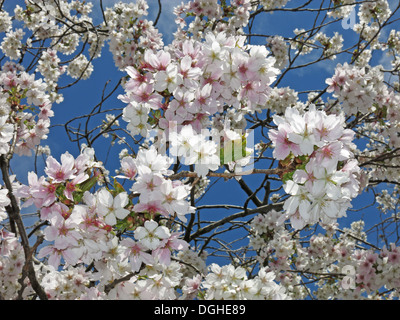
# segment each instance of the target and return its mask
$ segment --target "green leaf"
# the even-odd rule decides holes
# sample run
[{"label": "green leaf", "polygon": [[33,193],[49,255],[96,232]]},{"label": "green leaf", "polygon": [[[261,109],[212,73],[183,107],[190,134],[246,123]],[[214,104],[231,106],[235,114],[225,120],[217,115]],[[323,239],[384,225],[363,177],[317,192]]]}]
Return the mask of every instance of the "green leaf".
[{"label": "green leaf", "polygon": [[97,184],[97,178],[98,177],[94,176],[93,177],[78,185],[77,184],[77,188],[83,193],[86,191],[88,191]]},{"label": "green leaf", "polygon": [[292,172],[288,172],[284,174],[282,178],[282,182],[285,183],[289,180],[292,180],[293,178],[294,171],[290,171]]},{"label": "green leaf", "polygon": [[124,187],[114,178],[114,191],[115,195],[113,196],[115,196],[120,193],[125,191]]},{"label": "green leaf", "polygon": [[[245,136],[244,135],[239,139],[233,140],[225,144],[224,147],[220,148],[220,164],[222,165],[226,163],[227,162],[236,161],[241,159],[251,154],[251,152],[247,151],[247,141]],[[225,159],[225,155],[229,155],[229,159]]]}]

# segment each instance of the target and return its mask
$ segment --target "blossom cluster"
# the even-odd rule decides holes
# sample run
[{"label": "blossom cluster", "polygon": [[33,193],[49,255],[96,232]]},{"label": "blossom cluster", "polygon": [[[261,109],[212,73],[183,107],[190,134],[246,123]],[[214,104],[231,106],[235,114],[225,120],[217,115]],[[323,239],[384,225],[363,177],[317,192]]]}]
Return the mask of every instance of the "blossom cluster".
[{"label": "blossom cluster", "polygon": [[212,33],[208,33],[205,37],[205,42],[186,40],[177,48],[171,47],[155,52],[149,50],[145,51],[143,64],[138,68],[130,67],[126,68],[130,78],[125,85],[126,94],[119,98],[128,105],[124,108],[124,120],[128,122],[128,128],[134,135],[147,133],[150,128],[149,118],[162,129],[167,129],[171,120],[177,122],[178,132],[184,124],[190,124],[198,132],[210,124],[210,117],[219,112],[223,112],[223,106],[228,105],[251,112],[258,110],[267,100],[270,85],[278,72],[273,66],[275,60],[271,57],[267,57],[268,52],[264,46],[253,46],[246,48],[243,37],[229,37],[222,33],[216,36]]},{"label": "blossom cluster", "polygon": [[293,107],[297,105],[298,99],[298,93],[289,87],[274,87],[271,91],[265,106],[266,109],[270,109],[278,114],[282,114],[287,107]]},{"label": "blossom cluster", "polygon": [[15,146],[15,152],[20,155],[31,155],[33,149],[40,144],[41,140],[46,139],[49,131],[50,119],[54,114],[50,97],[47,93],[47,88],[45,83],[42,79],[38,79],[24,71],[23,66],[10,62],[5,64],[0,75],[0,85],[2,89],[0,95],[1,104],[0,111],[1,134],[0,135],[1,148],[0,149],[2,154],[9,152],[11,143]]},{"label": "blossom cluster", "polygon": [[276,60],[274,66],[279,69],[282,69],[287,65],[288,61],[288,53],[289,47],[288,45],[282,36],[274,36],[267,39],[267,44]]},{"label": "blossom cluster", "polygon": [[[25,27],[34,34],[34,40],[52,39],[51,44],[51,49],[39,52],[41,62],[38,69],[43,75],[49,87],[49,92],[56,91],[57,85],[57,81],[60,75],[66,72],[73,78],[77,78],[81,77],[86,78],[90,75],[92,68],[91,62],[87,59],[86,54],[81,51],[77,53],[80,41],[89,43],[91,53],[102,46],[100,39],[95,34],[89,34],[87,39],[85,33],[92,22],[92,18],[88,16],[92,9],[93,4],[89,2],[84,4],[77,1],[63,2],[57,5],[51,2],[48,2],[33,6],[27,2],[26,9],[17,4],[14,10],[16,20],[23,22]],[[76,55],[69,59],[67,64],[61,65],[56,53],[61,53],[66,56],[76,54]],[[62,95],[53,92],[54,99],[61,101]],[[72,28],[78,28],[82,36],[74,32],[68,32]],[[32,38],[26,45],[28,48],[32,48]],[[20,44],[18,52],[23,48]],[[96,57],[93,53],[90,57]],[[59,23],[66,21],[66,23]]]},{"label": "blossom cluster", "polygon": [[[393,23],[388,0],[359,2],[358,23],[351,27],[360,35],[358,44],[342,51],[344,40],[340,32],[328,37],[319,26],[308,30],[298,27],[293,38],[268,34],[266,45],[252,45],[260,35],[246,33],[257,30],[256,17],[276,11],[326,12],[326,18],[345,19],[356,7],[353,0],[334,1],[328,9],[284,8],[290,1],[252,0],[195,0],[183,2],[174,9],[178,29],[166,47],[154,21],[147,20],[149,6],[145,0],[127,3],[117,2],[110,8],[101,8],[101,16],[92,11],[96,4],[90,1],[25,1],[25,7],[15,4],[14,16],[2,9],[0,13],[1,50],[0,93],[0,157],[3,179],[8,188],[0,186],[0,299],[33,299],[39,293],[30,279],[34,276],[49,299],[303,299],[308,296],[324,299],[399,298],[400,248],[387,240],[382,250],[368,242],[363,221],[352,222],[350,229],[338,229],[337,219],[346,215],[352,201],[362,190],[368,179],[360,167],[366,168],[372,183],[397,182],[400,165],[399,155],[400,97],[398,83],[388,83],[384,73],[398,74],[400,48],[399,31],[379,32]],[[117,70],[128,73],[108,96],[105,89],[97,113],[109,112],[99,109],[119,89],[126,91],[117,98],[125,104],[120,115],[106,114],[106,119],[95,128],[101,132],[95,139],[109,136],[112,125],[119,126],[119,115],[127,124],[127,135],[119,139],[130,148],[120,151],[117,175],[112,177],[92,149],[84,145],[77,157],[66,151],[59,158],[51,155],[49,147],[39,145],[49,133],[52,104],[64,100],[61,91],[93,75],[94,62],[107,44]],[[259,153],[256,163],[276,159],[279,163],[278,168],[265,171],[279,174],[285,194],[273,194],[269,172],[256,192],[249,189],[239,173],[236,177],[248,196],[244,215],[251,200],[259,207],[258,193],[264,189],[265,195],[259,213],[243,222],[224,218],[211,225],[200,207],[194,207],[211,184],[210,176],[225,175],[213,172],[225,165],[232,176],[249,163],[245,130],[250,123],[261,127],[262,140],[257,146]],[[351,63],[338,64],[326,90],[335,98],[324,102],[325,91],[302,91],[278,86],[286,72],[349,53],[354,49]],[[249,246],[233,249],[239,239],[223,244],[223,253],[234,254],[227,265],[206,264],[209,244],[238,228],[250,229]],[[31,155],[33,150],[44,158],[44,173],[29,172],[27,185],[18,182],[8,161],[14,154]],[[375,194],[376,208],[387,214],[382,224],[398,221],[398,186]],[[21,207],[13,215],[22,219],[24,210],[33,209],[29,216],[36,219],[26,244],[19,219],[16,227],[11,211],[16,203]],[[374,51],[383,49],[393,56],[390,72],[370,66]],[[232,224],[227,229],[221,228],[211,235],[196,237],[196,229],[202,232],[227,220]],[[296,58],[317,50],[322,51],[319,58],[302,66]],[[84,135],[77,132],[77,142],[91,139],[87,121]],[[363,152],[353,142],[355,138],[369,139]],[[286,68],[276,87],[271,86],[281,71]],[[299,100],[306,93],[313,106]],[[130,134],[138,148],[125,141]],[[262,212],[265,203],[275,209]],[[272,157],[264,154],[271,145]],[[167,144],[168,156],[160,150]],[[217,204],[225,209],[240,208]],[[382,34],[389,35],[382,44]],[[84,115],[89,120],[95,113]],[[194,172],[184,172],[185,166]]]},{"label": "blossom cluster", "polygon": [[334,97],[337,98],[342,105],[343,111],[348,115],[357,115],[358,113],[367,114],[372,112],[378,115],[385,109],[389,119],[399,121],[398,116],[396,112],[399,99],[399,95],[388,89],[383,80],[384,75],[380,70],[379,66],[370,69],[362,68],[345,63],[337,65],[334,76],[325,81],[329,86],[327,92],[333,92]]},{"label": "blossom cluster", "polygon": [[[285,289],[274,282],[274,275],[261,270],[256,278],[248,280],[245,269],[235,268],[231,265],[223,267],[217,275],[218,267],[214,265],[208,274],[203,258],[189,248],[187,243],[180,239],[180,232],[173,232],[161,223],[160,217],[176,216],[186,222],[184,215],[194,211],[185,200],[189,193],[189,189],[179,181],[172,181],[167,178],[171,171],[167,169],[172,163],[167,156],[160,156],[153,147],[147,150],[141,149],[135,158],[127,155],[121,159],[121,168],[119,178],[133,181],[130,191],[139,198],[136,204],[131,203],[127,193],[117,186],[113,191],[102,187],[93,194],[89,190],[99,179],[94,172],[101,169],[101,165],[93,160],[91,148],[87,148],[75,159],[68,153],[61,155],[61,164],[51,156],[47,158],[46,177],[38,177],[33,173],[29,173],[29,186],[21,185],[15,194],[28,206],[33,202],[40,210],[41,221],[47,221],[48,226],[44,230],[44,238],[49,244],[40,249],[37,258],[41,259],[48,256],[48,265],[39,264],[40,281],[49,299],[175,299],[178,294],[175,287],[182,284],[182,299],[192,298],[200,294],[205,299],[219,296],[223,293],[225,299],[239,297],[249,299],[286,299]],[[1,255],[6,259],[14,248],[11,244],[19,244],[13,236],[5,233]],[[105,294],[104,290],[110,282],[133,273],[137,273]],[[133,229],[133,237],[125,237],[119,241],[114,232],[120,227]],[[85,270],[84,264],[93,263],[98,272],[94,273]],[[9,286],[5,286],[4,297],[16,291]],[[176,252],[176,260],[185,261],[182,265],[172,260],[172,252]],[[16,278],[20,275],[23,263],[23,259],[17,265],[21,267],[16,272]],[[98,285],[94,287],[89,286],[90,281],[98,281]],[[222,282],[215,282],[213,276],[222,277]],[[11,275],[5,275],[5,279],[11,282]],[[228,275],[234,278],[232,282],[228,280]]]},{"label": "blossom cluster", "polygon": [[188,166],[195,165],[194,170],[199,176],[204,178],[210,170],[214,171],[218,169],[221,164],[228,164],[237,170],[241,169],[249,163],[250,157],[252,150],[245,145],[247,145],[246,134],[242,135],[242,130],[233,130],[226,128],[221,132],[218,130],[212,130],[202,129],[198,135],[191,125],[185,125],[179,133],[172,131],[169,133],[170,145],[170,156],[179,157],[180,163]]},{"label": "blossom cluster", "polygon": [[[76,264],[89,264],[93,262],[98,270],[115,266],[118,273],[106,273],[98,279],[100,288],[108,283],[111,277],[118,277],[123,269],[127,272],[138,272],[147,264],[153,265],[161,264],[167,268],[172,263],[171,258],[172,252],[185,250],[188,246],[186,242],[180,239],[181,232],[172,231],[161,223],[160,218],[176,217],[186,222],[185,215],[193,211],[186,199],[189,193],[188,187],[179,181],[173,181],[163,176],[171,173],[167,168],[172,164],[168,157],[159,155],[154,148],[139,151],[135,159],[127,155],[121,159],[120,178],[134,181],[130,190],[133,196],[138,198],[137,203],[132,203],[127,193],[120,184],[115,184],[115,189],[111,190],[103,186],[93,194],[89,191],[104,179],[102,165],[94,160],[92,148],[86,148],[76,159],[68,152],[62,155],[60,163],[50,155],[46,160],[45,176],[38,177],[31,171],[28,176],[29,185],[20,185],[15,194],[23,201],[25,207],[33,204],[39,209],[41,221],[47,221],[47,226],[43,232],[47,244],[41,248],[37,256],[39,259],[46,258],[50,267],[41,281],[49,297],[57,299],[86,296],[87,282],[94,279],[91,273],[82,274],[79,281],[81,289],[64,287],[66,273],[70,273]],[[119,240],[114,233],[122,228],[133,230],[133,238],[129,237]],[[108,255],[114,250],[117,254],[114,258]],[[66,286],[71,286],[71,281],[67,281]]]},{"label": "blossom cluster", "polygon": [[286,294],[292,299],[303,299],[307,294],[306,290],[300,285],[302,280],[300,276],[286,270],[290,270],[294,257],[299,257],[296,261],[296,266],[303,264],[301,257],[302,247],[285,228],[284,224],[280,223],[281,213],[273,209],[266,214],[259,214],[254,217],[250,224],[251,230],[249,238],[249,244],[257,253],[256,258],[259,263],[265,267],[265,271],[273,274],[280,284],[285,290]]},{"label": "blossom cluster", "polygon": [[[324,225],[324,233],[313,234],[305,245],[299,238],[295,238],[279,222],[280,212],[273,210],[266,214],[259,214],[252,221],[251,226],[252,230],[249,244],[258,252],[257,258],[269,272],[273,272],[290,297],[297,299],[303,299],[307,293],[299,284],[302,280],[300,274],[307,274],[309,280],[313,275],[323,274],[327,277],[331,277],[331,281],[320,280],[316,283],[317,287],[313,294],[320,299],[331,299],[335,297],[341,299],[380,299],[384,297],[395,300],[398,295],[396,291],[399,287],[398,275],[400,264],[400,249],[393,243],[379,250],[362,248],[362,244],[366,243],[366,235],[363,229],[365,225],[364,221],[356,221],[351,224],[351,228],[345,228],[339,235],[335,235],[338,230],[337,224]],[[298,273],[284,271],[292,269]]]},{"label": "blossom cluster", "polygon": [[[340,106],[347,115],[370,117],[371,121],[362,125],[357,131],[368,136],[370,140],[367,145],[367,149],[363,150],[363,155],[366,159],[374,157],[389,149],[394,151],[400,141],[398,134],[398,127],[400,123],[399,111],[400,99],[400,94],[388,87],[384,81],[384,75],[380,70],[380,66],[369,68],[362,68],[346,64],[342,65],[338,64],[333,77],[326,80],[328,86],[328,92],[333,92],[333,96],[340,102]],[[385,179],[397,174],[396,168],[399,160],[395,157],[385,160],[389,168],[373,167],[367,166],[370,178]]]},{"label": "blossom cluster", "polygon": [[260,2],[264,9],[265,10],[269,10],[271,9],[284,7],[288,2],[290,0],[281,0],[275,1],[267,0],[263,0]]},{"label": "blossom cluster", "polygon": [[273,281],[276,275],[272,272],[268,272],[264,269],[261,269],[255,277],[251,279],[248,279],[245,268],[239,267],[235,267],[231,265],[220,266],[216,264],[213,264],[209,267],[211,272],[207,274],[202,286],[207,289],[205,299],[228,300],[240,300],[244,299],[249,300],[282,300],[287,298],[285,288]]},{"label": "blossom cluster", "polygon": [[283,171],[284,190],[290,196],[285,202],[284,207],[285,213],[282,219],[290,218],[293,228],[300,229],[309,224],[314,224],[319,222],[328,223],[346,215],[346,211],[351,205],[350,201],[358,195],[360,187],[358,178],[361,174],[360,169],[352,151],[354,149],[352,141],[354,136],[354,131],[344,128],[344,117],[331,114],[327,114],[323,111],[317,109],[311,105],[309,110],[301,114],[297,109],[291,108],[286,109],[284,116],[274,116],[274,122],[278,129],[270,130],[269,136],[274,147],[273,156],[278,160]]},{"label": "blossom cluster", "polygon": [[20,279],[25,260],[24,253],[22,246],[17,237],[12,233],[4,229],[0,229],[0,298],[8,300],[15,299],[17,293],[21,286],[18,280]]},{"label": "blossom cluster", "polygon": [[[219,2],[216,0],[194,0],[183,4],[183,2],[174,9],[176,17],[175,21],[178,26],[178,29],[174,36],[176,40],[183,40],[189,35],[194,39],[198,40],[204,37],[204,33],[212,26],[216,33],[224,33],[230,35],[243,34],[243,28],[248,24],[250,16],[250,12],[254,7],[250,0],[232,0],[229,5],[223,1]],[[193,17],[189,24],[186,20]]]},{"label": "blossom cluster", "polygon": [[[376,248],[362,248],[362,242],[366,243],[366,234],[364,230],[365,225],[365,221],[356,221],[351,224],[351,229],[345,228],[342,233],[338,236],[338,241],[334,241],[332,237],[337,229],[336,225],[327,229],[326,234],[317,234],[312,237],[309,250],[305,248],[303,261],[302,270],[309,270],[311,273],[324,271],[334,274],[342,274],[339,281],[335,281],[330,285],[326,285],[321,281],[318,288],[315,293],[318,298],[323,299],[329,299],[333,296],[343,299],[396,299],[398,295],[399,282],[397,277],[399,270],[399,248],[393,243],[380,249]],[[310,254],[313,258],[307,263],[305,259]]]},{"label": "blossom cluster", "polygon": [[[17,4],[14,10],[15,20],[22,22],[27,30],[33,33],[32,38],[24,39],[25,31],[21,29],[13,29],[10,16],[6,12],[0,17],[3,30],[7,33],[0,47],[4,54],[11,59],[15,60],[20,58],[27,48],[33,51],[37,49],[31,44],[46,39],[51,39],[50,50],[38,50],[39,62],[38,70],[44,76],[52,101],[62,102],[63,96],[58,91],[57,81],[62,74],[67,74],[73,79],[80,80],[89,78],[93,71],[92,60],[100,57],[104,46],[108,41],[110,50],[114,58],[116,66],[122,70],[140,60],[142,56],[141,48],[160,49],[163,43],[161,37],[156,28],[152,27],[152,22],[142,18],[147,15],[148,5],[145,0],[141,0],[136,3],[116,3],[113,7],[105,9],[104,14],[105,21],[101,25],[98,32],[93,32],[94,23],[91,15],[93,7],[93,2],[64,1],[58,4],[47,2],[33,5],[27,0],[25,8]],[[67,60],[62,62],[58,56],[62,55]]]},{"label": "blossom cluster", "polygon": [[336,4],[336,2],[333,7],[328,13],[329,16],[335,18],[344,18],[348,17],[355,8],[355,6],[351,0],[342,0],[341,3]]},{"label": "blossom cluster", "polygon": [[15,30],[11,30],[7,32],[6,36],[2,42],[1,43],[0,48],[5,55],[12,60],[17,60],[21,57],[21,53],[20,50],[22,46],[22,40],[25,33],[22,29],[17,29]]},{"label": "blossom cluster", "polygon": [[194,212],[194,208],[188,204],[187,198],[190,192],[189,187],[178,180],[173,181],[165,177],[173,172],[167,168],[171,166],[173,159],[167,156],[159,154],[154,146],[146,150],[141,149],[137,155],[136,159],[131,164],[131,169],[136,168],[138,174],[130,190],[135,194],[140,194],[138,203],[133,208],[135,212],[146,212],[151,214],[158,213],[166,217],[174,216],[185,222],[187,221],[185,215]]},{"label": "blossom cluster", "polygon": [[6,11],[1,11],[0,14],[0,32],[8,32],[11,27],[12,23],[12,19],[8,12]]},{"label": "blossom cluster", "polygon": [[147,2],[143,0],[128,3],[118,2],[113,7],[105,9],[104,15],[107,22],[103,23],[102,28],[108,31],[107,39],[109,40],[109,48],[113,56],[115,65],[122,71],[127,67],[139,64],[143,57],[143,52],[145,49],[156,50],[161,48],[163,44],[162,37],[158,30],[153,26],[153,22],[144,18],[147,14],[148,7]]}]

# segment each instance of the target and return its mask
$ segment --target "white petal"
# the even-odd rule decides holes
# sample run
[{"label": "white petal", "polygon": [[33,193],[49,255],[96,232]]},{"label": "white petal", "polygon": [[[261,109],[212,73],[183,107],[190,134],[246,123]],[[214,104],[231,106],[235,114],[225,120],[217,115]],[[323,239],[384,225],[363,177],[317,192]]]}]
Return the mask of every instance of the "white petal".
[{"label": "white petal", "polygon": [[168,238],[170,236],[170,232],[169,232],[168,228],[167,228],[163,226],[160,226],[156,229],[155,234],[158,238],[163,239]]},{"label": "white petal", "polygon": [[111,226],[115,225],[117,221],[116,222],[116,218],[114,214],[112,213],[108,213],[110,214],[106,215],[105,220],[106,223]]},{"label": "white petal", "polygon": [[129,200],[128,195],[126,192],[120,192],[114,199],[114,207],[117,208],[124,207],[128,204]]},{"label": "white petal", "polygon": [[98,193],[98,199],[100,203],[106,207],[112,207],[113,203],[113,198],[111,194],[104,188],[102,188]]},{"label": "white petal", "polygon": [[120,208],[121,209],[116,209],[115,212],[116,217],[120,219],[124,219],[130,212],[130,211],[126,209]]},{"label": "white petal", "polygon": [[147,230],[151,232],[155,230],[158,226],[158,223],[153,220],[149,220],[145,222],[144,226]]}]

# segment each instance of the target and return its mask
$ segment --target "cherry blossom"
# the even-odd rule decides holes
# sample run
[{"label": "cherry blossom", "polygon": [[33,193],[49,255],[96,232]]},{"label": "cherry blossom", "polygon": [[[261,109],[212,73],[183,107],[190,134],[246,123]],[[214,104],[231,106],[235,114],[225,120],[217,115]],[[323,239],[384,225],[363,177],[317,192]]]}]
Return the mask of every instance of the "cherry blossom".
[{"label": "cherry blossom", "polygon": [[[3,182],[0,188],[0,299],[44,299],[84,300],[144,299],[399,299],[400,249],[396,239],[399,201],[399,95],[398,72],[400,48],[399,31],[392,29],[399,10],[386,0],[360,2],[357,7],[352,0],[335,1],[330,7],[317,9],[307,3],[300,6],[293,1],[199,0],[185,1],[173,9],[177,30],[172,34],[164,34],[163,7],[155,21],[150,21],[156,10],[144,0],[126,3],[119,2],[107,7],[90,2],[78,1],[27,1],[16,4],[11,12],[5,3],[0,14],[1,49],[0,94],[0,162]],[[89,110],[84,99],[79,101],[80,114],[73,114],[61,124],[54,124],[52,118],[63,119],[59,109],[69,109],[71,88],[91,81],[108,57],[121,76],[84,95],[101,98]],[[328,29],[316,24],[311,30],[297,16],[298,28],[274,34],[262,29],[267,14],[284,22],[292,10],[318,17],[323,11]],[[54,136],[59,127],[65,128],[69,141],[77,144],[78,156],[60,137],[54,147]],[[323,86],[315,86],[304,70],[317,70]],[[257,130],[256,153],[248,143],[253,137],[248,130]],[[357,37],[350,37],[339,28],[348,26]],[[211,194],[216,203],[208,203]],[[355,17],[354,23],[343,23]],[[217,265],[215,257],[224,261]]]},{"label": "cherry blossom", "polygon": [[153,264],[153,260],[152,255],[146,252],[146,247],[130,238],[127,238],[122,241],[121,242],[121,246],[122,246],[126,247],[126,251],[125,253],[130,262],[132,267],[132,271],[136,272],[140,270],[140,268],[143,263],[148,264]]},{"label": "cherry blossom", "polygon": [[51,178],[53,183],[58,183],[63,182],[67,180],[75,178],[74,157],[68,153],[66,153],[61,156],[61,164],[51,156],[47,158],[46,162],[47,166],[45,170],[46,174]]},{"label": "cherry blossom", "polygon": [[[342,193],[341,188],[351,181],[351,186],[358,190],[360,184],[353,174],[342,170],[338,170],[338,164],[342,162],[346,163],[352,161],[353,165],[357,166],[353,160],[354,154],[350,152],[351,146],[351,136],[347,137],[347,131],[343,126],[343,118],[339,116],[328,115],[323,111],[318,111],[313,107],[302,115],[296,110],[287,110],[284,117],[276,117],[274,121],[278,124],[278,129],[270,132],[269,137],[277,147],[280,153],[274,151],[273,155],[282,160],[303,156],[307,157],[301,160],[306,166],[293,171],[292,179],[286,181],[284,185],[285,192],[292,196],[285,201],[284,207],[286,219],[290,217],[296,228],[302,228],[308,223],[315,224],[321,219],[325,223],[340,217],[346,216],[346,210],[351,206],[350,201],[356,196],[355,192],[351,197],[348,192]],[[279,139],[283,138],[283,144],[279,144]],[[320,123],[317,128],[312,124]],[[333,130],[327,130],[328,125]]]},{"label": "cherry blossom", "polygon": [[97,206],[98,214],[104,217],[106,223],[112,226],[116,224],[118,219],[123,219],[129,214],[129,210],[124,208],[128,203],[129,200],[126,192],[120,192],[117,196],[113,197],[111,193],[104,188],[102,188],[97,195],[97,199],[98,201]]},{"label": "cherry blossom", "polygon": [[164,226],[160,226],[155,220],[149,220],[145,222],[143,227],[138,227],[135,231],[135,238],[142,244],[147,248],[153,250],[157,248],[160,245],[160,241],[169,237],[170,237],[170,233],[168,229]]}]

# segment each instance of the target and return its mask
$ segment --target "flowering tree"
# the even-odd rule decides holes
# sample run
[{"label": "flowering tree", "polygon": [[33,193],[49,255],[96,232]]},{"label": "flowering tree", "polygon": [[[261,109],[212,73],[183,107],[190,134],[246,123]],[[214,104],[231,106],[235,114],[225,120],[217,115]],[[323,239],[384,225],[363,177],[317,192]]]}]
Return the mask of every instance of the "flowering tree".
[{"label": "flowering tree", "polygon": [[[167,43],[157,28],[162,18],[164,0],[149,7],[145,0],[110,5],[100,2],[49,0],[2,1],[0,5],[1,58],[0,85],[0,165],[2,176],[0,195],[0,299],[392,299],[400,297],[400,256],[398,223],[400,147],[399,135],[400,113],[399,60],[400,54],[398,2],[385,0],[369,1],[339,1],[199,0],[186,1],[174,8],[176,31]],[[80,94],[94,96],[101,92],[101,101],[91,109],[86,106],[63,121],[64,134],[56,136],[51,119],[68,106],[68,95],[94,74],[97,61],[102,61],[110,54],[118,78],[114,87]],[[264,23],[278,17],[280,33],[271,34]],[[67,148],[66,139],[74,146],[58,154],[50,151],[51,144]],[[294,77],[308,71],[310,88]],[[292,19],[301,28],[289,29],[281,23]],[[25,169],[26,158],[34,162],[34,169]],[[234,202],[225,203],[225,195],[234,195]],[[155,21],[146,18],[153,11]]]}]

